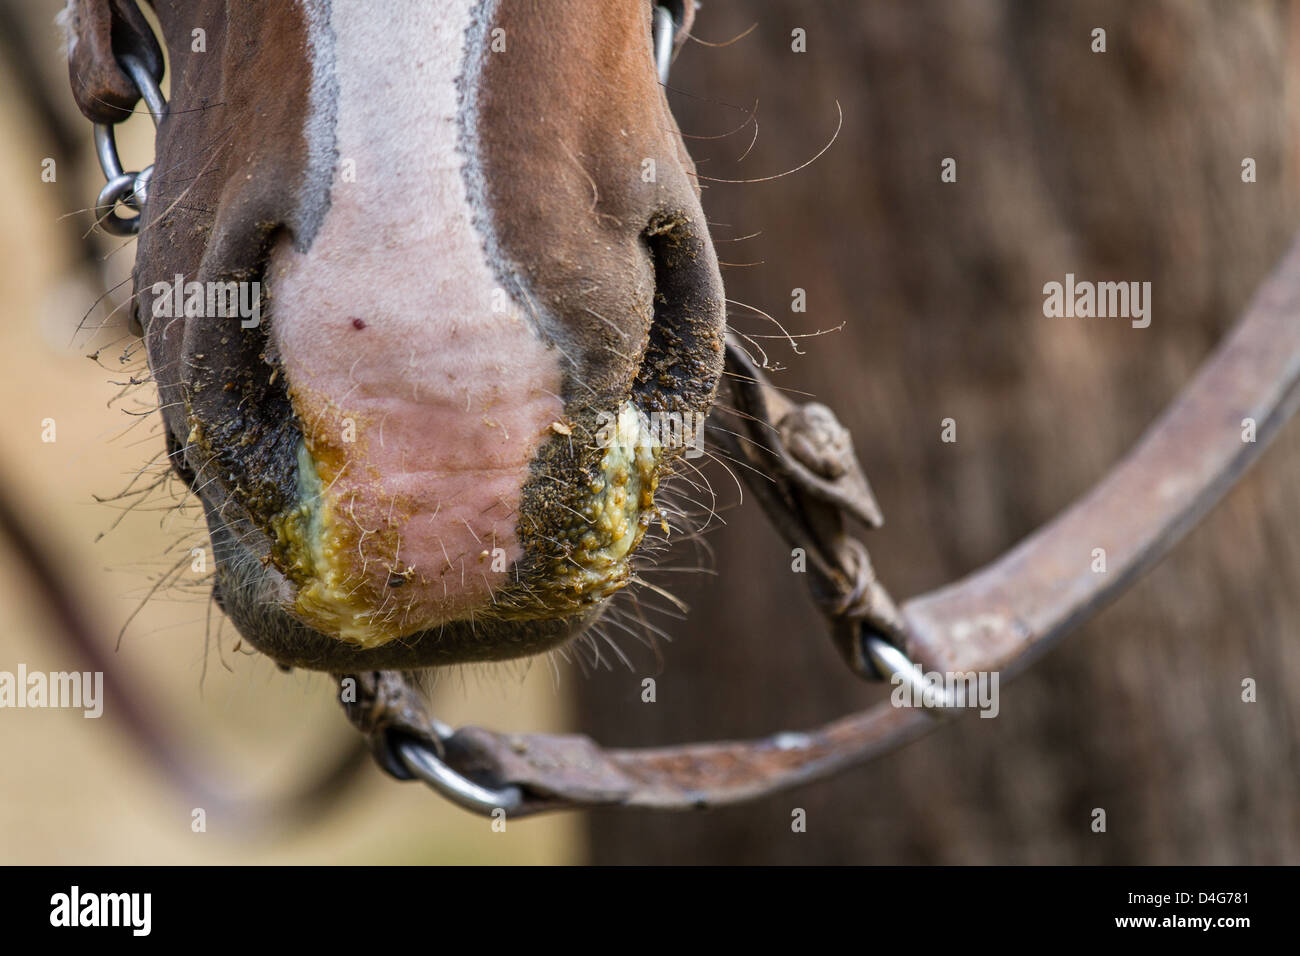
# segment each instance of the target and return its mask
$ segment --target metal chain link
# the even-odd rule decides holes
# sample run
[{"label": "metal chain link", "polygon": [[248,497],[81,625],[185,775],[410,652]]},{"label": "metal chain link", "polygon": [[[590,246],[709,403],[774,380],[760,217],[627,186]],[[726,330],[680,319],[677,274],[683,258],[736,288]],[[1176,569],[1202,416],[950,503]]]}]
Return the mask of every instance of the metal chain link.
[{"label": "metal chain link", "polygon": [[[130,236],[138,234],[143,211],[148,198],[148,189],[154,170],[152,163],[142,171],[126,172],[119,157],[113,124],[94,123],[94,132],[97,157],[107,182],[96,199],[95,210],[97,225],[109,235]],[[131,54],[121,54],[117,61],[135,84],[147,107],[156,130],[166,113],[167,104],[160,89],[142,60]],[[120,216],[117,208],[119,204],[137,212],[134,216]]]}]

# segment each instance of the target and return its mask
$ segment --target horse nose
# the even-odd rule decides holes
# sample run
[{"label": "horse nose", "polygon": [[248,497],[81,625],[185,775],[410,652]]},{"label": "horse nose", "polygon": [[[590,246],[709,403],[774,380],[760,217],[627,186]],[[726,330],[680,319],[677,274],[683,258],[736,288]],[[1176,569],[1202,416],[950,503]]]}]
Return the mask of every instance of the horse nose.
[{"label": "horse nose", "polygon": [[[348,28],[334,30],[328,110],[307,124],[303,182],[314,190],[298,215],[277,215],[266,176],[245,175],[225,195],[201,268],[263,277],[265,322],[244,334],[187,324],[181,349],[193,372],[179,396],[214,535],[237,542],[226,564],[233,596],[245,584],[246,632],[262,629],[266,602],[297,626],[395,660],[394,648],[422,646],[450,661],[515,655],[560,639],[631,578],[630,556],[659,517],[653,501],[661,475],[684,448],[657,446],[644,421],[676,415],[677,433],[696,432],[721,374],[722,285],[681,142],[654,77],[643,17],[627,14],[602,24],[598,47],[624,66],[609,92],[525,27],[527,8],[501,4],[494,14],[514,44],[511,56],[489,56],[484,22],[447,22],[426,12],[422,31],[382,29],[385,20],[339,8]],[[555,88],[571,89],[583,102],[563,115],[534,99]],[[407,91],[373,109],[375,88]]]},{"label": "horse nose", "polygon": [[[530,464],[564,419],[560,362],[515,300],[503,293],[475,247],[448,241],[424,243],[393,228],[385,246],[376,246],[354,218],[374,216],[375,205],[352,209],[340,202],[316,239],[315,256],[298,253],[285,241],[271,255],[272,338],[302,435],[297,454],[297,503],[271,526],[277,564],[296,588],[295,611],[314,628],[366,647],[461,617],[490,612],[524,552],[516,530]],[[342,275],[336,263],[351,264]]]}]

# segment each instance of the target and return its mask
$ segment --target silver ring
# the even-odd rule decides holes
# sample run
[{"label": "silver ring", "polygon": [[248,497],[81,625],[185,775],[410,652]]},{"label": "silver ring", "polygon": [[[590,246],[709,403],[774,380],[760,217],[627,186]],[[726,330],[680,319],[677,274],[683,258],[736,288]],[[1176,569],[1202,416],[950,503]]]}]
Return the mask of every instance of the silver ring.
[{"label": "silver ring", "polygon": [[110,181],[123,174],[123,170],[117,150],[113,125],[100,123],[94,123],[94,133],[96,152],[102,171],[106,179]]},{"label": "silver ring", "polygon": [[676,25],[670,9],[663,5],[656,5],[654,12],[654,28],[653,32],[655,61],[660,83],[666,83],[669,75]]},{"label": "silver ring", "polygon": [[[96,153],[107,183],[100,193],[96,205],[97,224],[111,235],[128,236],[138,234],[141,216],[123,217],[118,215],[116,207],[120,202],[142,214],[154,168],[152,164],[140,172],[124,172],[117,148],[113,124],[94,123],[94,134]],[[142,60],[130,53],[119,57],[119,63],[132,80],[145,103],[156,129],[165,115],[167,105],[159,87]]]},{"label": "silver ring", "polygon": [[123,217],[118,215],[116,207],[120,203],[136,209],[135,190],[137,173],[121,173],[109,180],[97,196],[95,212],[97,224],[107,233],[117,236],[130,236],[138,233],[141,216]]},{"label": "silver ring", "polygon": [[160,89],[142,60],[131,54],[123,54],[119,61],[130,76],[144,100],[156,129],[166,113],[166,101]]},{"label": "silver ring", "polygon": [[[487,816],[500,808],[509,816],[523,805],[523,793],[520,787],[512,785],[498,789],[488,788],[475,783],[454,770],[431,752],[427,745],[416,739],[394,735],[394,750],[409,771],[447,799],[467,810]],[[440,736],[451,728],[439,725],[436,729]]]},{"label": "silver ring", "polygon": [[868,634],[863,637],[863,646],[869,661],[883,679],[890,680],[896,676],[902,682],[910,687],[914,700],[920,700],[926,709],[944,710],[954,705],[945,690],[936,688],[925,680],[920,665],[912,661],[901,649],[873,634]]},{"label": "silver ring", "polygon": [[133,208],[142,209],[147,201],[148,190],[154,171],[154,166],[151,164],[135,175],[132,194],[128,202]]}]

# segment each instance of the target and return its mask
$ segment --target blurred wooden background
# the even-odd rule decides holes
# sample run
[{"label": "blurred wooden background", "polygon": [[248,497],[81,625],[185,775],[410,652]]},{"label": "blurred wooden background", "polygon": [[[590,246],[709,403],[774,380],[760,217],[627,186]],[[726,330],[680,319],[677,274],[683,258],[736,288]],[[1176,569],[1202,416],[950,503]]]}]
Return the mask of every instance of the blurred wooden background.
[{"label": "blurred wooden background", "polygon": [[[1125,451],[1205,357],[1288,242],[1296,224],[1296,22],[1292,3],[1255,0],[912,1],[707,0],[695,33],[715,43],[759,27],[729,47],[688,44],[673,69],[671,101],[704,177],[759,178],[799,165],[824,145],[842,104],[845,128],[829,153],[799,174],[748,186],[705,182],[712,231],[719,243],[725,269],[729,297],[771,312],[796,336],[844,325],[836,334],[799,340],[802,354],[768,339],[779,383],[829,401],[849,426],[888,519],[868,540],[882,578],[901,599],[986,563],[1089,487]],[[122,738],[110,714],[95,722],[69,712],[0,711],[0,860],[8,862],[819,862],[1272,863],[1300,861],[1300,586],[1300,428],[1292,426],[1224,504],[1150,577],[1003,693],[999,719],[960,721],[901,752],[836,780],[741,808],[684,817],[610,811],[515,822],[504,833],[369,768],[335,813],[297,832],[245,842],[215,823],[193,835],[188,808]],[[3,0],[25,32],[0,65],[0,176],[11,198],[0,240],[0,468],[114,637],[199,518],[144,510],[96,542],[118,513],[91,498],[115,493],[161,446],[154,428],[108,405],[123,374],[110,347],[97,366],[83,357],[121,332],[88,337],[75,328],[102,288],[127,276],[131,250],[104,246],[89,272],[79,244],[98,170],[67,162],[37,110],[60,109],[62,128],[88,148],[91,134],[70,103],[52,0]],[[562,665],[557,689],[548,665],[467,673],[439,697],[440,718],[519,730],[580,729],[609,744],[657,744],[809,727],[881,695],[849,677],[821,634],[783,547],[717,468],[709,472],[728,523],[709,536],[712,573],[651,574],[692,605],[687,621],[651,618],[674,636],[649,651],[628,637],[618,641],[633,663],[585,675]],[[350,740],[326,683],[235,651],[231,628],[204,657],[206,598],[196,593],[149,602],[127,629],[120,656],[200,760],[238,791],[283,791]],[[1044,319],[1041,287],[1064,276],[1154,282],[1153,325],[1140,331],[1122,321]],[[0,669],[72,667],[7,554],[0,554]],[[122,141],[129,160],[148,162],[150,125],[138,118]],[[737,310],[737,327],[770,335],[773,326]],[[58,183],[41,183],[40,161],[60,158]],[[687,545],[665,563],[690,568],[701,560]],[[943,417],[958,420],[957,444],[938,441]],[[790,313],[791,289],[807,289],[808,313]],[[939,182],[944,157],[958,160],[958,183]],[[1241,702],[1242,678],[1258,680],[1259,703]],[[791,833],[791,809],[808,810],[808,832]],[[657,677],[657,703],[641,703],[643,677]],[[1241,160],[1255,158],[1259,182],[1241,183]],[[1093,28],[1107,29],[1107,53],[1090,52]],[[39,441],[45,417],[59,423],[54,445]],[[1108,832],[1089,829],[1095,807],[1107,809]],[[806,30],[807,53],[790,50],[793,29]]]},{"label": "blurred wooden background", "polygon": [[[802,164],[829,138],[841,103],[845,128],[832,149],[808,169],[771,183],[706,185],[705,207],[717,237],[763,232],[758,239],[719,245],[724,261],[764,264],[724,270],[729,297],[769,311],[796,334],[845,325],[841,333],[800,341],[805,356],[767,340],[783,383],[829,402],[849,426],[888,523],[867,537],[878,573],[900,599],[941,584],[987,563],[1091,486],[1136,439],[1204,359],[1297,230],[1295,9],[1293,3],[1174,0],[826,2],[709,0],[698,14],[696,34],[715,43],[759,27],[723,49],[689,45],[673,69],[674,109],[685,132],[709,137],[736,128],[756,101],[759,139],[742,163],[753,127],[725,139],[689,140],[704,177],[759,178]],[[897,754],[835,780],[743,808],[683,817],[598,813],[590,828],[597,861],[964,863],[1300,863],[1300,427],[1293,423],[1239,488],[1148,578],[1003,693],[997,720],[964,719]],[[680,585],[693,611],[664,652],[656,705],[642,704],[633,678],[580,684],[580,724],[621,745],[756,735],[818,724],[878,696],[849,677],[821,634],[784,546],[748,508],[711,539],[719,578]],[[1044,318],[1042,286],[1070,272],[1082,279],[1152,281],[1154,309],[1149,329],[1118,320]],[[770,325],[735,309],[739,328],[770,333]],[[807,289],[808,313],[791,313],[791,289]],[[940,442],[940,420],[957,419],[957,443]],[[1258,704],[1241,702],[1244,677],[1258,681]],[[957,159],[957,183],[940,182],[940,162]],[[791,810],[807,810],[807,833],[791,833]],[[1256,159],[1258,182],[1242,183],[1242,158]],[[1091,832],[1092,809],[1107,810],[1108,832]],[[1091,52],[1092,30],[1106,29],[1107,53]],[[805,30],[807,53],[791,51],[794,29]],[[657,661],[642,654],[637,667],[652,674]]]}]

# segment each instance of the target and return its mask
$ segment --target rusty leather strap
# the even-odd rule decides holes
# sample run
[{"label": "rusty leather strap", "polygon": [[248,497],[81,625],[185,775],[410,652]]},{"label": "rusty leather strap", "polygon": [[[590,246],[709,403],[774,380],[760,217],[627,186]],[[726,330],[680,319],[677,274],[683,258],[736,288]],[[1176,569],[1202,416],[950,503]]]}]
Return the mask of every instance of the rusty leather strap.
[{"label": "rusty leather strap", "polygon": [[[1300,401],[1300,244],[1293,246],[1214,355],[1132,451],[1094,489],[997,561],[963,580],[907,602],[900,611],[906,652],[928,671],[1001,671],[1007,680],[1124,589],[1161,558],[1218,501],[1294,413]],[[439,742],[420,698],[398,674],[359,674],[362,694],[348,714],[371,740],[383,763],[390,732],[425,739],[451,768],[487,786],[517,785],[525,793],[518,815],[572,807],[615,806],[684,809],[733,804],[825,777],[897,747],[934,728],[948,712],[895,708],[886,701],[805,733],[783,733],[757,740],[690,744],[649,749],[603,749],[588,737],[575,735],[506,734],[468,726]],[[890,626],[868,602],[854,607],[867,627]],[[1093,547],[1107,548],[1109,572],[1093,574],[1090,560]],[[869,510],[845,501],[845,513],[871,521]],[[1243,440],[1244,419],[1255,421],[1255,442]],[[835,579],[836,566],[826,563],[821,584]],[[786,536],[797,541],[803,530],[797,521]],[[759,376],[733,363],[732,374]]]}]

